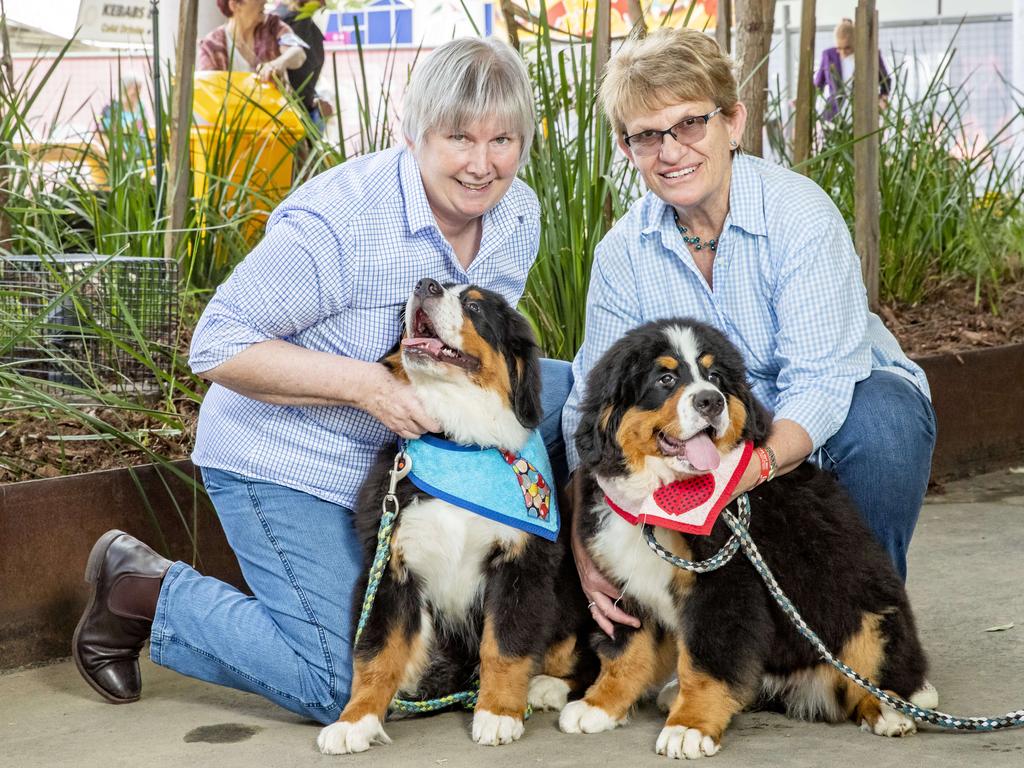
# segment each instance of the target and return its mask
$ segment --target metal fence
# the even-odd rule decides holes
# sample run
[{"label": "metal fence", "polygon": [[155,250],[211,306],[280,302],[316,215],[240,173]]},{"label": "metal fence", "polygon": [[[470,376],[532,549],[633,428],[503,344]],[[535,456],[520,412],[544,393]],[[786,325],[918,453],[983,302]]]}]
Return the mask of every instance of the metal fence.
[{"label": "metal fence", "polygon": [[13,256],[0,258],[0,370],[7,369],[51,383],[53,392],[63,389],[62,385],[100,387],[111,391],[141,393],[158,391],[157,371],[169,367],[178,329],[178,264],[172,260],[131,257],[111,257],[83,254],[64,254],[50,256]]}]

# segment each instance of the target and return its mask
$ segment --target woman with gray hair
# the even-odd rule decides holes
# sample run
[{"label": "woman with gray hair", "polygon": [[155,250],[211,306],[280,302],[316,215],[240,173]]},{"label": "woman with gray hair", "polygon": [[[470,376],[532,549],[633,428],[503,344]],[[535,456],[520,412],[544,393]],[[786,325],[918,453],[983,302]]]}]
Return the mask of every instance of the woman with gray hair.
[{"label": "woman with gray hair", "polygon": [[[98,694],[115,703],[135,701],[141,693],[137,655],[148,638],[155,663],[194,677],[259,694],[292,711],[326,724],[337,720],[351,689],[352,590],[363,564],[350,512],[367,471],[383,446],[439,428],[409,387],[377,362],[400,341],[402,307],[419,278],[481,285],[517,304],[539,244],[539,209],[535,194],[515,176],[528,154],[534,126],[532,89],[523,62],[509,46],[493,40],[460,39],[438,48],[416,69],[405,98],[404,145],[351,160],[312,179],[287,198],[271,215],[265,236],[210,300],[192,339],[191,369],[213,382],[202,406],[193,456],[253,596],[178,562],[169,562],[126,533],[111,531],[94,545],[86,575],[94,590],[72,646],[79,670]],[[545,362],[543,435],[551,453],[561,454],[560,411],[570,386],[568,365]]]}]

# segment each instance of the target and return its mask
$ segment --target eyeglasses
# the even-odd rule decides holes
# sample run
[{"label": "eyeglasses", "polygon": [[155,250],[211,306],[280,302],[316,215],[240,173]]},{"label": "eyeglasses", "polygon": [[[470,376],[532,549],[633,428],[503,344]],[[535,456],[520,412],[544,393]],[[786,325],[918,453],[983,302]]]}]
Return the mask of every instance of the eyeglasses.
[{"label": "eyeglasses", "polygon": [[704,115],[687,117],[666,130],[651,129],[639,132],[632,135],[623,135],[624,143],[636,154],[642,156],[654,155],[660,151],[665,135],[671,135],[676,142],[685,145],[696,143],[705,137],[707,122],[723,109],[719,107]]}]

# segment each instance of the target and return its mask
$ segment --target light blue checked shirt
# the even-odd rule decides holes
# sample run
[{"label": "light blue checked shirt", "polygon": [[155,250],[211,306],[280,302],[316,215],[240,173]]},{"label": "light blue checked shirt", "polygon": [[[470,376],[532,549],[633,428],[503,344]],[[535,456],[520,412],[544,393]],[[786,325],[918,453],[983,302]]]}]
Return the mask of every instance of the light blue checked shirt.
[{"label": "light blue checked shirt", "polygon": [[[198,374],[224,362],[254,343],[281,338],[303,347],[367,361],[378,360],[399,341],[401,326],[400,313],[418,279],[429,276],[441,282],[472,283],[494,290],[516,305],[539,246],[539,208],[535,194],[517,179],[501,201],[484,216],[480,251],[465,271],[432,216],[414,155],[402,147],[349,161],[312,179],[289,196],[270,216],[264,238],[221,285],[203,313],[193,337],[189,363]],[[199,466],[225,470],[277,483],[351,508],[360,485],[380,449],[395,438],[378,420],[357,408],[338,406],[284,406],[255,401],[214,383],[202,403],[193,460]]]},{"label": "light blue checked shirt", "polygon": [[579,402],[588,373],[608,347],[630,329],[649,321],[687,315],[720,329],[741,350],[755,395],[780,419],[790,419],[807,430],[816,451],[844,423],[855,384],[879,368],[904,376],[929,395],[925,373],[907,358],[877,316],[869,312],[859,261],[843,218],[825,192],[808,178],[758,158],[739,154],[733,160],[729,210],[713,264],[713,290],[707,286],[674,223],[670,207],[651,192],[638,200],[597,246],[587,303],[585,340],[573,363],[575,384],[562,415],[570,470],[579,463],[572,437],[579,422]]}]

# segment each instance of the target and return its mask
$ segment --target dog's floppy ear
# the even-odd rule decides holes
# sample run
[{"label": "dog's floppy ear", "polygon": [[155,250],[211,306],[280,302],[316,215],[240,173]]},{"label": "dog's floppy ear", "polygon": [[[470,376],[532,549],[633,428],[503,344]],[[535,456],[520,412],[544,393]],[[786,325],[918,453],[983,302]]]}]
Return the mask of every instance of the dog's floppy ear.
[{"label": "dog's floppy ear", "polygon": [[739,395],[745,407],[747,416],[742,435],[743,440],[751,440],[755,446],[760,446],[767,440],[772,422],[770,414],[753,394],[749,386],[745,382]]},{"label": "dog's floppy ear", "polygon": [[637,350],[620,341],[613,345],[592,368],[587,378],[585,393],[580,405],[581,419],[574,437],[582,466],[595,467],[605,459],[618,460],[616,443],[608,438],[617,432],[624,412],[622,405],[636,400],[636,370],[640,357]]},{"label": "dog's floppy ear", "polygon": [[513,409],[519,422],[528,429],[534,429],[539,425],[542,415],[540,395],[541,391],[541,382],[539,358],[540,354],[532,329],[527,320],[518,312],[509,308],[506,327],[506,351],[505,355],[511,388],[510,397]]}]

